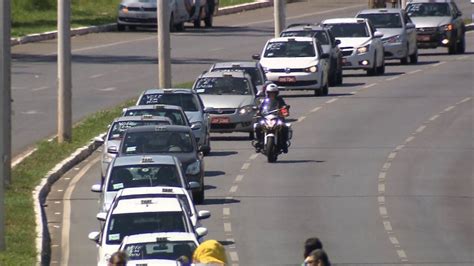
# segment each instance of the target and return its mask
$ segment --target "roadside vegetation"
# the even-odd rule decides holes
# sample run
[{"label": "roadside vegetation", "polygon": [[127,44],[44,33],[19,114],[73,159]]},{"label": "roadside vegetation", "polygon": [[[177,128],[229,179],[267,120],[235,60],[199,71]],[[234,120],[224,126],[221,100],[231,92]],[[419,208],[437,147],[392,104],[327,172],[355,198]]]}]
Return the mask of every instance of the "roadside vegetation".
[{"label": "roadside vegetation", "polygon": [[[23,161],[12,170],[12,183],[6,191],[5,195],[6,225],[6,251],[0,253],[0,265],[6,266],[23,265],[36,265],[36,251],[35,240],[36,236],[35,227],[35,216],[32,195],[33,190],[52,168],[66,158],[77,149],[86,145],[96,136],[105,131],[112,120],[120,115],[123,108],[135,104],[136,99],[131,99],[115,107],[92,114],[76,124],[73,129],[73,141],[70,143],[59,144],[55,141],[49,142],[45,140],[40,142],[36,145],[37,151]],[[175,85],[176,87],[185,88],[191,88],[192,82]]]},{"label": "roadside vegetation", "polygon": [[[30,34],[56,30],[57,24],[57,0],[16,0],[11,1],[12,9],[12,37],[18,37]],[[71,27],[75,27],[97,25],[112,23],[116,21],[117,10],[120,0],[72,0]],[[255,0],[220,0],[220,7],[251,2]]]}]

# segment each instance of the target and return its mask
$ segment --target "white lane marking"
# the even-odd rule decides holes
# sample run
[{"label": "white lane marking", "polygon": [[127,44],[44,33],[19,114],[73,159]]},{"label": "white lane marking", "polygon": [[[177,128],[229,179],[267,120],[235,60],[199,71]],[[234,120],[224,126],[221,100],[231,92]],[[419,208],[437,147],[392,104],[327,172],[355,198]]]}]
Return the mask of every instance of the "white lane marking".
[{"label": "white lane marking", "polygon": [[56,201],[53,203],[57,204],[61,204],[61,201]]},{"label": "white lane marking", "polygon": [[406,146],[404,145],[398,145],[395,150],[398,151],[404,148]]},{"label": "white lane marking", "polygon": [[118,88],[114,87],[109,87],[107,88],[99,89],[99,91],[103,91],[106,92],[110,91],[114,91]]},{"label": "white lane marking", "polygon": [[414,70],[407,73],[408,74],[413,74],[423,71],[420,69],[416,69],[418,70]]},{"label": "white lane marking", "polygon": [[426,129],[426,126],[424,125],[420,126],[416,131],[416,133],[420,133]]},{"label": "white lane marking", "polygon": [[442,62],[439,62],[433,65],[433,67],[436,67],[446,63],[445,61],[440,61]]},{"label": "white lane marking", "polygon": [[387,170],[391,167],[391,163],[390,162],[386,162],[383,166],[382,169],[386,171]]},{"label": "white lane marking", "polygon": [[452,106],[448,107],[445,109],[443,110],[446,112],[448,112],[455,108],[455,106]]},{"label": "white lane marking", "polygon": [[209,50],[212,52],[220,51],[226,49],[224,48],[220,47],[222,48],[216,48]]},{"label": "white lane marking", "polygon": [[103,77],[105,75],[103,74],[95,74],[97,75],[92,75],[88,78],[92,79],[99,78],[99,77]]},{"label": "white lane marking", "polygon": [[391,152],[388,157],[389,160],[392,160],[396,157],[397,153],[395,152]]},{"label": "white lane marking", "polygon": [[83,169],[74,176],[72,180],[69,184],[67,189],[63,196],[64,201],[63,210],[63,217],[62,222],[63,226],[61,234],[61,242],[62,246],[61,251],[61,265],[69,265],[69,256],[70,252],[69,248],[70,240],[69,238],[70,234],[71,220],[70,222],[71,214],[71,197],[74,190],[77,184],[80,180],[89,170],[95,164],[100,160],[100,157],[97,157],[86,165],[85,165]]},{"label": "white lane marking", "polygon": [[361,88],[366,89],[377,85],[377,83],[374,83],[367,85]]},{"label": "white lane marking", "polygon": [[399,245],[400,244],[397,238],[393,236],[390,236],[389,239],[391,243],[395,245]]},{"label": "white lane marking", "polygon": [[53,225],[54,228],[59,229],[61,227],[58,225]]},{"label": "white lane marking", "polygon": [[[307,13],[295,16],[287,17],[287,20],[297,19],[299,18],[310,17],[315,15],[319,15],[329,13],[350,9],[365,7],[368,6],[365,4],[363,5],[354,5],[346,7],[337,8],[328,10],[315,12]],[[272,22],[275,20],[273,19],[266,19],[268,20],[264,20],[247,23],[233,26],[236,27],[244,27],[249,26],[266,23]]]},{"label": "white lane marking", "polygon": [[378,201],[380,204],[384,204],[385,202],[385,197],[384,196],[380,196],[378,197]]},{"label": "white lane marking", "polygon": [[223,215],[226,216],[230,216],[230,208],[223,208]]},{"label": "white lane marking", "polygon": [[18,156],[19,157],[14,158],[11,164],[12,169],[13,168],[15,167],[25,159],[35,152],[36,150],[37,152],[37,148],[33,148],[25,153]]},{"label": "white lane marking", "polygon": [[393,76],[395,77],[388,78],[385,80],[390,81],[400,78],[400,76]]},{"label": "white lane marking", "polygon": [[238,262],[239,260],[239,258],[237,252],[232,251],[230,252],[229,253],[229,254],[231,258],[232,261],[234,262]]},{"label": "white lane marking", "polygon": [[232,196],[228,196],[224,198],[229,201],[233,200],[233,197]]},{"label": "white lane marking", "polygon": [[305,116],[300,116],[302,117],[298,118],[297,122],[301,122],[307,117]]},{"label": "white lane marking", "polygon": [[397,250],[397,252],[398,256],[402,259],[406,259],[407,257],[407,256],[404,250]]},{"label": "white lane marking", "polygon": [[224,231],[227,232],[231,232],[232,230],[232,228],[231,223],[226,223],[228,222],[224,223]]},{"label": "white lane marking", "polygon": [[464,99],[459,102],[460,103],[464,103],[472,99],[471,97],[468,97]]},{"label": "white lane marking", "polygon": [[316,112],[322,108],[320,107],[316,107],[312,109],[311,112]]},{"label": "white lane marking", "polygon": [[235,193],[237,191],[238,187],[237,185],[234,185],[230,188],[229,193]]},{"label": "white lane marking", "polygon": [[74,170],[78,171],[79,169],[80,171],[80,167],[74,167]]},{"label": "white lane marking", "polygon": [[385,180],[386,178],[386,172],[380,172],[378,178],[380,180]]},{"label": "white lane marking", "polygon": [[63,178],[66,180],[70,180],[70,178],[68,177]]},{"label": "white lane marking", "polygon": [[332,103],[338,100],[337,98],[333,98],[329,100],[324,103],[328,104]]},{"label": "white lane marking", "polygon": [[244,176],[245,175],[237,175],[235,179],[235,182],[241,182]]},{"label": "white lane marking", "polygon": [[379,213],[384,216],[388,215],[387,214],[387,210],[386,207],[382,206],[380,207],[379,208]]},{"label": "white lane marking", "polygon": [[63,192],[65,190],[61,189],[58,189],[57,192]]},{"label": "white lane marking", "polygon": [[245,170],[249,168],[250,167],[250,163],[244,163],[241,168],[243,170]]},{"label": "white lane marking", "polygon": [[463,55],[465,56],[461,56],[455,59],[460,60],[461,60],[465,59],[469,57],[468,55]]},{"label": "white lane marking", "polygon": [[57,215],[61,215],[61,212],[56,212],[53,214]]},{"label": "white lane marking", "polygon": [[378,192],[380,193],[384,193],[385,191],[385,184],[381,183],[382,184],[378,184]]},{"label": "white lane marking", "polygon": [[411,136],[409,137],[404,141],[407,143],[411,142],[414,138],[415,137]]},{"label": "white lane marking", "polygon": [[357,94],[357,91],[351,91],[353,92],[349,92],[354,95]]},{"label": "white lane marking", "polygon": [[34,92],[43,90],[48,89],[51,87],[43,86],[42,87],[34,88],[31,90]]},{"label": "white lane marking", "polygon": [[252,155],[248,158],[251,160],[253,160],[257,158],[259,154],[257,153]]},{"label": "white lane marking", "polygon": [[433,121],[437,119],[438,117],[439,119],[439,115],[436,115],[432,116],[429,120],[429,121]]},{"label": "white lane marking", "polygon": [[39,111],[35,110],[28,110],[30,111],[21,112],[21,114],[32,115],[41,113]]},{"label": "white lane marking", "polygon": [[386,221],[388,220],[384,221],[383,220],[384,227],[386,231],[392,231],[392,227],[390,221]]}]

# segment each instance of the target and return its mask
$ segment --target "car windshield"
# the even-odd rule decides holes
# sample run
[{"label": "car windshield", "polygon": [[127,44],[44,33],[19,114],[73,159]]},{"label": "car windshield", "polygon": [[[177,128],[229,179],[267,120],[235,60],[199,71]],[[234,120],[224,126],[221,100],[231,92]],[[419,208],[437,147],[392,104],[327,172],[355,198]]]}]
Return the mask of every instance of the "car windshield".
[{"label": "car windshield", "polygon": [[183,187],[177,168],[173,165],[150,165],[121,166],[113,166],[108,182],[107,191],[117,191],[125,188],[142,187],[171,186],[169,187]]},{"label": "car windshield", "polygon": [[407,13],[410,17],[415,17],[436,16],[451,16],[450,8],[448,3],[412,3],[414,4],[409,4],[406,9]]},{"label": "car windshield", "polygon": [[254,86],[261,85],[262,85],[264,81],[262,79],[257,68],[253,68],[247,67],[249,68],[234,67],[230,67],[228,68],[215,68],[211,71],[226,71],[230,72],[235,71],[244,71],[251,76],[252,82]]},{"label": "car windshield", "polygon": [[137,243],[129,244],[125,245],[123,249],[126,253],[128,255],[128,259],[132,261],[135,260],[151,260],[158,259],[175,260],[182,256],[186,256],[188,258],[192,258],[193,253],[196,248],[196,244],[192,241],[154,241],[156,242],[144,243]]},{"label": "car windshield", "polygon": [[377,28],[402,28],[402,23],[401,18],[399,13],[379,13],[375,14],[361,14],[357,16],[361,18],[365,18],[369,19],[376,29]]},{"label": "car windshield", "polygon": [[145,94],[140,100],[139,105],[162,104],[180,106],[184,111],[195,112],[199,111],[199,105],[198,101],[195,96],[196,95],[181,93],[166,93],[162,94]]},{"label": "car windshield", "polygon": [[246,78],[241,78],[229,76],[229,77],[223,76],[225,77],[209,77],[199,78],[196,83],[194,87],[195,91],[200,94],[217,95],[252,95],[251,85]]},{"label": "car windshield", "polygon": [[136,213],[114,214],[111,215],[106,234],[106,243],[114,245],[114,244],[119,245],[125,236],[148,233],[169,232],[188,232],[185,220],[186,218],[182,212],[146,212],[144,213]]},{"label": "car windshield", "polygon": [[144,120],[142,121],[119,121],[114,123],[111,127],[108,137],[109,140],[120,140],[123,136],[124,132],[129,128],[141,126],[154,125],[169,125],[169,123],[165,121],[151,121]]},{"label": "car windshield", "polygon": [[[195,212],[194,206],[195,205],[191,206],[186,195],[182,194],[161,194],[156,193],[152,194],[149,194],[145,196],[148,198],[177,198],[180,200],[181,204],[186,210],[188,216],[192,217],[194,215],[193,213],[193,209]],[[125,199],[130,199],[143,198],[143,195],[139,194],[135,194],[137,195],[130,195],[122,196],[121,195],[120,200]]]},{"label": "car windshield", "polygon": [[330,27],[331,31],[335,37],[346,38],[368,37],[370,37],[370,35],[366,25],[366,23],[343,23],[339,24],[329,24],[328,27]]},{"label": "car windshield", "polygon": [[322,45],[329,45],[330,43],[329,37],[327,33],[325,31],[319,30],[302,30],[298,31],[286,31],[281,33],[281,37],[313,37],[317,39],[321,44]]},{"label": "car windshield", "polygon": [[264,57],[272,58],[291,57],[316,57],[316,52],[312,42],[308,41],[282,41],[280,42],[269,42],[265,49]]},{"label": "car windshield", "polygon": [[121,151],[123,154],[130,155],[142,154],[179,153],[190,153],[194,151],[192,139],[194,136],[187,132],[171,131],[140,131],[136,132],[129,132],[125,134]]},{"label": "car windshield", "polygon": [[183,113],[178,110],[174,109],[136,109],[132,110],[127,110],[124,115],[125,116],[137,116],[150,115],[162,117],[166,117],[170,119],[174,125],[181,125],[188,126],[188,124],[185,117],[184,117]]}]

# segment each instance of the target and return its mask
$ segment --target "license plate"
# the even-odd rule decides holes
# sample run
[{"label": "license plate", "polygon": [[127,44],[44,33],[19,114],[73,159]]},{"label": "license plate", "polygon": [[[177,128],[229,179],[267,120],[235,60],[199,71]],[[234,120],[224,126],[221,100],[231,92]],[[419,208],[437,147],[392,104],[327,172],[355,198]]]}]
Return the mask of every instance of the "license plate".
[{"label": "license plate", "polygon": [[280,82],[284,82],[288,83],[292,82],[296,82],[296,78],[293,76],[287,76],[283,77],[279,77],[278,80]]},{"label": "license plate", "polygon": [[227,117],[214,117],[211,119],[211,123],[214,124],[226,124],[230,123],[230,119]]},{"label": "license plate", "polygon": [[342,58],[342,62],[343,64],[347,63],[347,58]]},{"label": "license plate", "polygon": [[421,35],[423,36],[417,36],[417,40],[420,41],[430,41],[430,36],[425,36]]}]

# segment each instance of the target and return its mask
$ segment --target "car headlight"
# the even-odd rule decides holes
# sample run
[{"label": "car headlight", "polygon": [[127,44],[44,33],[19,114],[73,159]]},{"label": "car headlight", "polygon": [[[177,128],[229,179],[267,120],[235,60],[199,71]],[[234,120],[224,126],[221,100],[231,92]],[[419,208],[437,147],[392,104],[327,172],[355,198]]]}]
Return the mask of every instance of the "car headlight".
[{"label": "car headlight", "polygon": [[270,72],[269,68],[265,67],[263,67],[263,71],[266,73]]},{"label": "car headlight", "polygon": [[189,165],[188,166],[186,170],[186,175],[196,175],[200,173],[200,162],[201,161],[197,160],[195,162]]},{"label": "car headlight", "polygon": [[315,65],[304,69],[305,72],[309,72],[314,73],[318,71],[318,67]]},{"label": "car headlight", "polygon": [[382,40],[382,41],[384,44],[387,43],[400,43],[402,38],[401,37],[400,35],[396,35]]},{"label": "car headlight", "polygon": [[369,50],[369,45],[368,45],[361,47],[357,48],[356,53],[359,54],[363,54],[368,52]]},{"label": "car headlight", "polygon": [[439,27],[439,30],[442,32],[448,31],[452,31],[454,28],[453,24],[445,24],[447,25],[443,25]]},{"label": "car headlight", "polygon": [[239,114],[242,115],[243,115],[253,112],[253,106],[251,105],[246,105],[248,106],[241,107],[239,110]]},{"label": "car headlight", "polygon": [[123,5],[119,5],[119,11],[121,11],[125,13],[127,13],[129,11],[127,6]]}]

